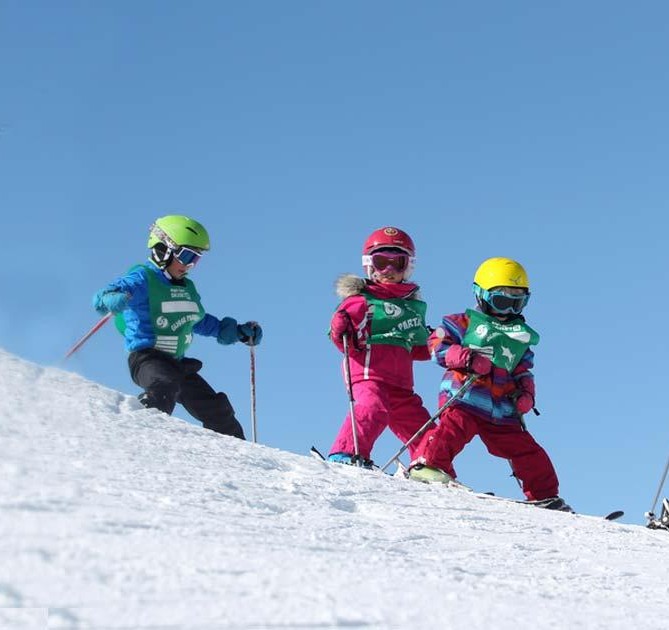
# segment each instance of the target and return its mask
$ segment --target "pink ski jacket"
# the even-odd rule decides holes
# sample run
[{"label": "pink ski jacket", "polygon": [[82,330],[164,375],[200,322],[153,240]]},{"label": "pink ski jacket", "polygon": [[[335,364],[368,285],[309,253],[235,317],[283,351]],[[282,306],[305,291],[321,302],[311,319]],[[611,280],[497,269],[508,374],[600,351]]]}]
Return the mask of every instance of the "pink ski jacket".
[{"label": "pink ski jacket", "polygon": [[[337,309],[346,311],[357,333],[357,348],[349,346],[351,377],[353,383],[368,380],[375,380],[401,389],[413,390],[413,360],[430,360],[430,354],[426,344],[413,346],[408,339],[408,347],[379,341],[371,341],[371,329],[375,305],[369,302],[363,292],[367,293],[379,300],[394,300],[388,305],[391,310],[398,300],[420,301],[418,285],[412,283],[384,284],[373,282],[354,275],[344,275],[338,279],[336,286],[337,294],[343,300]],[[343,352],[342,341],[331,336],[333,343]],[[427,328],[424,319],[420,326]]]}]

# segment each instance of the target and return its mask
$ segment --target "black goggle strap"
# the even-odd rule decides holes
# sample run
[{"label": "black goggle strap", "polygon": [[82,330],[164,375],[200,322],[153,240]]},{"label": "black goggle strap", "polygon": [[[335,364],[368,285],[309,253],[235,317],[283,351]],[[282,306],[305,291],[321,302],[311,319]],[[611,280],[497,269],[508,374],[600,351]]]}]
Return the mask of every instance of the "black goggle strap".
[{"label": "black goggle strap", "polygon": [[151,248],[151,258],[153,262],[162,267],[166,266],[168,265],[172,255],[172,250],[163,243],[158,243]]}]

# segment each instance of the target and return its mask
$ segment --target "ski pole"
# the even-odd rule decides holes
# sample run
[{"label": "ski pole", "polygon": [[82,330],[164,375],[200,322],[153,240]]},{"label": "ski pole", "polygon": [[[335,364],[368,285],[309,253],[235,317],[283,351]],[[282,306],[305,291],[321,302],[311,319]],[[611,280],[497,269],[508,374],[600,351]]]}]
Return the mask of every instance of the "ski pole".
[{"label": "ski pole", "polygon": [[257,438],[256,413],[256,399],[255,376],[255,348],[252,342],[249,347],[250,351],[250,381],[251,403],[252,442],[256,444]]},{"label": "ski pole", "polygon": [[510,459],[506,460],[508,461],[511,471],[511,475],[516,481],[522,492],[523,489],[522,483],[521,481],[516,474]]},{"label": "ski pole", "polygon": [[465,381],[461,387],[454,393],[452,397],[437,410],[434,415],[429,418],[424,424],[402,447],[380,470],[385,471],[391,464],[401,456],[414,441],[420,437],[437,418],[460,397],[461,397],[479,376],[478,374],[471,374]]},{"label": "ski pole", "polygon": [[110,311],[98,321],[73,347],[67,352],[62,361],[65,361],[82,347],[87,340],[94,334],[112,317],[112,313]]},{"label": "ski pole", "polygon": [[[511,475],[516,481],[522,492],[523,489],[522,482],[518,477],[513,467],[511,459],[507,459],[511,470]],[[520,424],[522,432],[527,432],[527,426],[524,419],[523,414],[520,417]]]},{"label": "ski pole", "polygon": [[654,518],[654,511],[663,486],[665,482],[669,468],[669,459],[665,466],[664,472],[657,491],[653,501],[652,506],[650,510],[646,515],[647,518]]},{"label": "ski pole", "polygon": [[349,408],[354,446],[354,462],[359,466],[363,465],[360,459],[358,440],[357,427],[354,410],[354,400],[352,386],[352,381],[350,367],[350,358],[348,344],[348,339],[345,334],[342,338],[344,353],[344,366],[346,382],[349,399]]}]

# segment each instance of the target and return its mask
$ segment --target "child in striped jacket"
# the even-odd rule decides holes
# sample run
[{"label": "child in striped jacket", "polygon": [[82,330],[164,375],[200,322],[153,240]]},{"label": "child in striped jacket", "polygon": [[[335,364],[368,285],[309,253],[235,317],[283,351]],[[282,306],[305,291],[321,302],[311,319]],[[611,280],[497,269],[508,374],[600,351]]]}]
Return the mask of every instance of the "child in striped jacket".
[{"label": "child in striped jacket", "polygon": [[[430,428],[422,437],[409,469],[409,477],[418,481],[452,483],[456,476],[452,461],[475,436],[479,436],[491,454],[508,459],[527,499],[548,508],[573,511],[558,495],[558,478],[549,456],[527,431],[522,416],[534,408],[535,386],[532,372],[534,353],[529,347],[539,342],[539,336],[525,322],[522,312],[529,298],[529,281],[522,264],[507,258],[491,258],[482,263],[475,274],[473,287],[479,309],[446,316],[427,340],[433,360],[446,369],[440,388],[440,406],[452,401],[442,414],[438,425]],[[455,399],[455,394],[473,374],[476,379]]]}]

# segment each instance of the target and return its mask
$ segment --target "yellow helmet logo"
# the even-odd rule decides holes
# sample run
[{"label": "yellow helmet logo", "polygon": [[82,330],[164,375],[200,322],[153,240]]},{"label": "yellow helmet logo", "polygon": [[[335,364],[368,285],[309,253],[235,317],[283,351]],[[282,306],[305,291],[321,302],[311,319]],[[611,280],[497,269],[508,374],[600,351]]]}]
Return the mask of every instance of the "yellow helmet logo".
[{"label": "yellow helmet logo", "polygon": [[485,290],[489,290],[494,287],[501,286],[507,286],[524,288],[529,290],[529,280],[526,271],[520,263],[511,259],[502,257],[494,257],[486,260],[479,266],[475,274],[474,282]]}]

